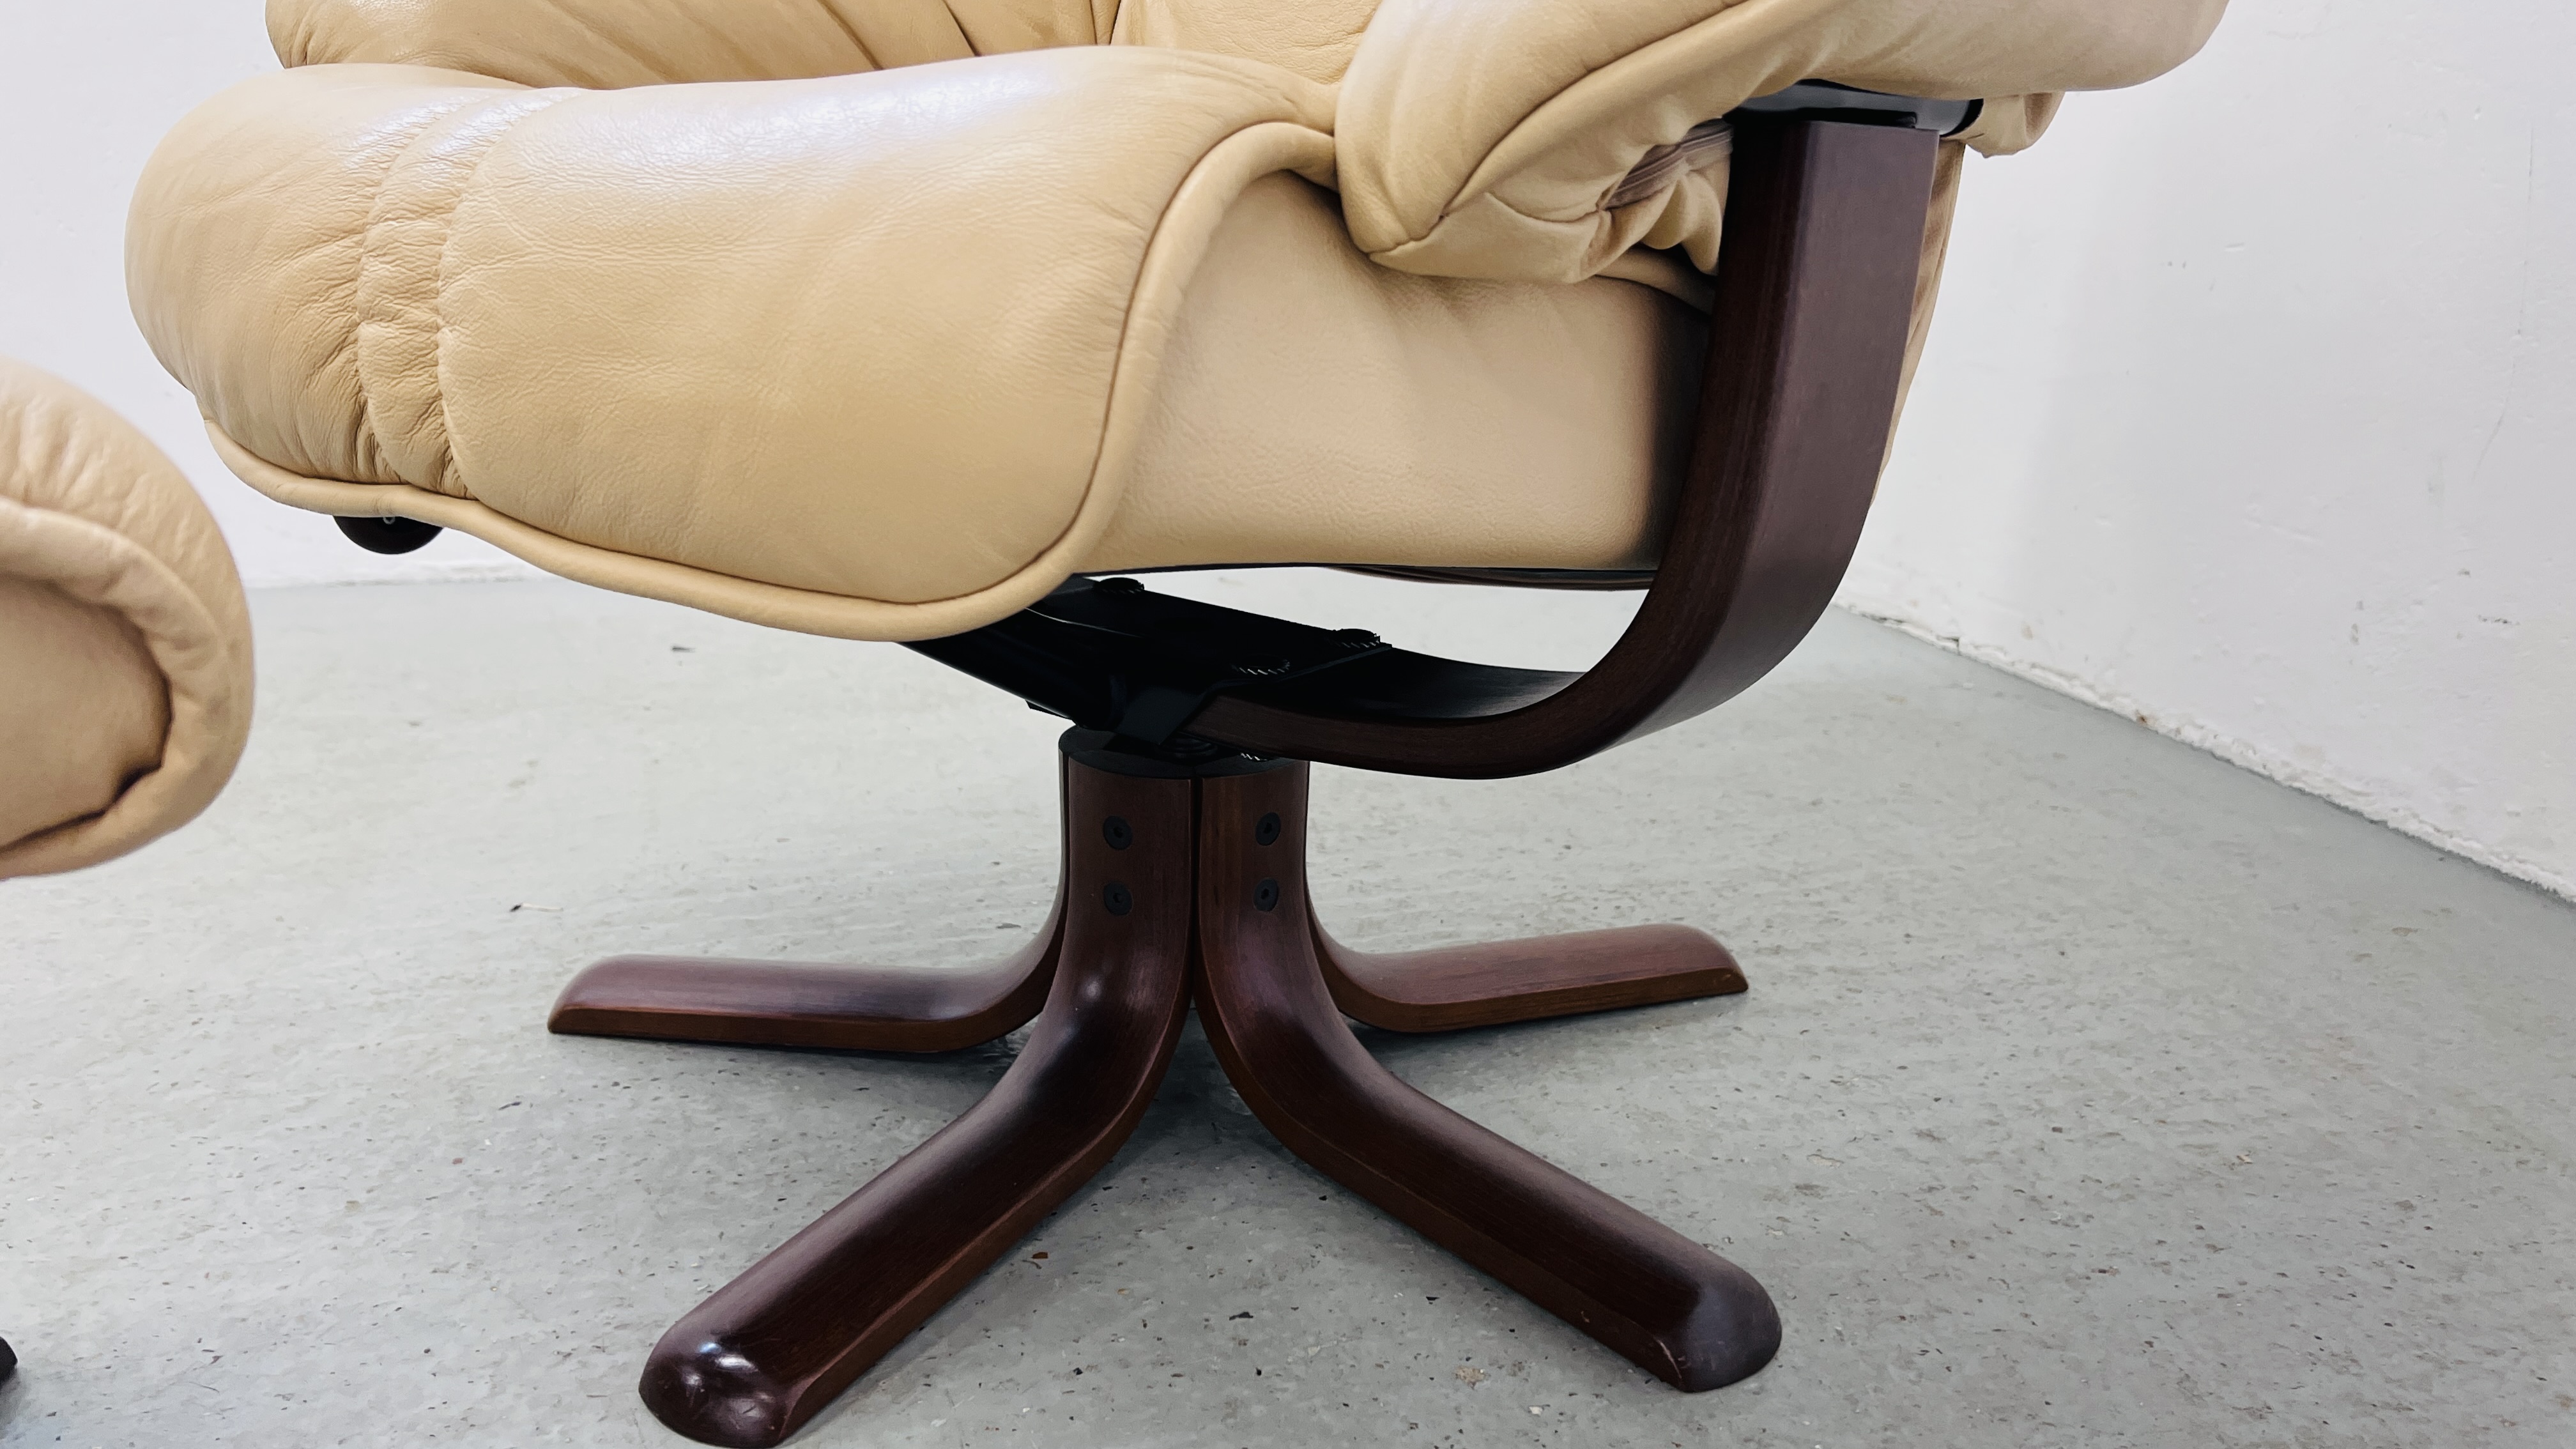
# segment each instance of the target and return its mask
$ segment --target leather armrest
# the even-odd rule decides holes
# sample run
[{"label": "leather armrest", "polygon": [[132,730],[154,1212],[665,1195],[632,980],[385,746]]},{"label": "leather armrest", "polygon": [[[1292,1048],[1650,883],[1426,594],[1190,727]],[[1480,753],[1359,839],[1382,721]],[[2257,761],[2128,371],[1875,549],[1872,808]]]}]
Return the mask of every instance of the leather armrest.
[{"label": "leather armrest", "polygon": [[1990,114],[1962,139],[1992,152],[2028,145],[2061,90],[2127,86],[2163,73],[2195,52],[2217,21],[2225,0],[2142,0],[2111,6],[2088,0],[1384,0],[1361,42],[1345,82],[1337,129],[1341,186],[1353,240],[1382,264],[1426,274],[1562,282],[1593,276],[1635,245],[1682,248],[1704,269],[1713,267],[1724,192],[1721,154],[1639,194],[1621,188],[1650,151],[1679,145],[1696,125],[1806,78],[1913,96],[1987,99]]},{"label": "leather armrest", "polygon": [[409,66],[321,65],[245,81],[181,121],[144,171],[128,224],[128,289],[144,336],[206,412],[228,465],[271,497],[329,513],[404,516],[473,533],[565,576],[785,627],[863,638],[931,637],[977,626],[1043,597],[1108,527],[1145,421],[1165,337],[1214,231],[1246,185],[1281,170],[1330,177],[1330,89],[1260,63],[1162,48],[1064,47],[840,78],[601,91],[523,88],[488,77]]}]

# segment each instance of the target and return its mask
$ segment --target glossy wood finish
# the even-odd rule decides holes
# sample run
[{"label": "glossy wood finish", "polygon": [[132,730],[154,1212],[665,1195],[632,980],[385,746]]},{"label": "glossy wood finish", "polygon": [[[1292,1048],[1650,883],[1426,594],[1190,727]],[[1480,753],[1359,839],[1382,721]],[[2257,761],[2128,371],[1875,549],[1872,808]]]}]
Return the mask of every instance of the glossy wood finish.
[{"label": "glossy wood finish", "polygon": [[[1538,672],[1487,670],[1446,661],[1402,660],[1408,674],[1454,673],[1449,689],[1408,691],[1442,708],[1349,709],[1321,693],[1334,676],[1217,696],[1188,724],[1189,733],[1260,753],[1401,773],[1490,779],[1551,769],[1713,708],[1761,677],[1806,635],[1831,599],[1857,543],[1893,422],[1937,146],[1933,134],[1906,127],[1739,117],[1697,440],[1652,587],[1627,632],[1593,669],[1568,683]],[[1485,700],[1468,697],[1480,679],[1492,685]]]},{"label": "glossy wood finish", "polygon": [[[1375,1064],[1342,1022],[1335,995],[1365,979],[1378,994],[1353,1000],[1400,1030],[1442,1029],[1743,988],[1724,949],[1695,931],[1670,925],[1393,956],[1344,952],[1327,968],[1304,886],[1307,765],[1284,761],[1221,777],[1137,776],[1094,767],[1086,753],[1065,760],[1065,875],[1048,939],[1055,943],[1051,990],[1025,1049],[987,1098],[700,1305],[665,1334],[648,1359],[640,1393],[664,1424],[706,1444],[761,1447],[782,1442],[1109,1160],[1141,1115],[1168,1063],[1193,993],[1224,1067],[1262,1120],[1297,1154],[1640,1365],[1686,1389],[1715,1388],[1757,1370],[1776,1348],[1779,1322],[1760,1286],[1733,1265],[1406,1087]],[[913,990],[896,973],[719,962],[697,979],[686,961],[664,957],[651,966],[595,967],[581,979],[633,987],[613,1005],[576,1005],[576,1011],[637,1013],[642,1034],[818,1046],[848,1042],[854,1019],[881,1045],[908,1025],[883,1014],[888,1001],[958,999]],[[867,978],[866,1017],[832,1011],[833,982]],[[947,1031],[964,1016],[953,1012],[911,1028]],[[636,983],[681,1006],[663,1011]]]},{"label": "glossy wood finish", "polygon": [[1749,985],[1735,960],[1719,942],[1701,931],[1678,925],[1653,925],[1398,953],[1363,953],[1336,942],[1317,921],[1309,921],[1319,965],[1334,1004],[1342,1013],[1372,1026],[1408,1033],[1440,1032],[1743,992]]},{"label": "glossy wood finish", "polygon": [[[1779,1317],[1761,1286],[1735,1265],[1410,1089],[1374,1063],[1339,1013],[1419,1031],[1743,988],[1716,943],[1676,927],[1382,958],[1319,944],[1304,885],[1306,765],[1202,778],[1134,776],[1068,761],[1064,897],[1046,1006],[1019,1060],[985,1100],[690,1313],[653,1350],[641,1392],[663,1422],[708,1444],[769,1445],[784,1439],[1109,1159],[1144,1110],[1194,998],[1219,1058],[1256,1114],[1299,1156],[1615,1350],[1683,1389],[1716,1388],[1760,1369],[1780,1343]],[[1319,710],[1291,684],[1220,696],[1188,724],[1190,734],[1267,755],[1421,774],[1492,778],[1549,769],[1712,707],[1761,676],[1813,626],[1847,564],[1888,438],[1934,156],[1931,137],[1906,128],[1747,119],[1739,128],[1700,437],[1654,584],[1627,635],[1579,679],[1395,655],[1373,660],[1376,704]],[[606,962],[568,992],[560,1019],[572,1028],[737,1041],[927,1049],[1003,1023],[1046,970],[1039,946],[1015,983],[1004,969],[943,995],[908,973]],[[1134,829],[1123,850],[1102,829],[1111,813]]]},{"label": "glossy wood finish", "polygon": [[[1105,1164],[1139,1119],[1167,1065],[1186,1013],[1192,918],[1193,781],[1127,777],[1067,764],[1065,902],[1060,960],[1045,1008],[1013,1067],[980,1103],[693,1310],[666,1334],[650,1355],[640,1390],[647,1405],[670,1428],[707,1444],[767,1447],[783,1440]],[[1103,829],[1113,815],[1127,828]]]},{"label": "glossy wood finish", "polygon": [[[1195,998],[1212,1046],[1254,1114],[1300,1157],[1643,1368],[1687,1391],[1718,1388],[1755,1372],[1777,1351],[1781,1324],[1767,1293],[1741,1268],[1413,1090],[1381,1067],[1351,1035],[1326,988],[1307,915],[1303,851],[1308,769],[1201,781],[1198,899],[1200,968]],[[1284,825],[1270,845],[1259,843],[1256,822],[1274,813]]]},{"label": "glossy wood finish", "polygon": [[1008,959],[977,969],[940,971],[895,967],[638,955],[607,958],[581,971],[562,991],[547,1023],[554,1033],[786,1047],[928,1053],[955,1050],[1001,1037],[1035,1018],[1047,999],[1061,950],[1062,899],[1036,938]]}]

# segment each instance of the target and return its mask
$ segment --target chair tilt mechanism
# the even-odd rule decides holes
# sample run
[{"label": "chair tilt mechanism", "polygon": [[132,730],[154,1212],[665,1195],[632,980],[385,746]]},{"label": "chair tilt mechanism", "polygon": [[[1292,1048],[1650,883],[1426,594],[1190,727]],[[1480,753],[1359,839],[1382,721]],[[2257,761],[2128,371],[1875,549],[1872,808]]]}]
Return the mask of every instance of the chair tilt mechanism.
[{"label": "chair tilt mechanism", "polygon": [[1894,412],[1937,135],[1913,125],[1793,118],[1740,120],[1699,441],[1658,572],[1630,629],[1583,675],[1465,664],[1392,649],[1366,630],[1324,630],[1155,594],[1130,577],[1075,581],[999,624],[910,647],[1074,721],[1063,739],[1063,885],[1045,931],[1016,957],[974,974],[635,956],[597,962],[565,988],[549,1024],[555,1032],[842,1049],[952,1051],[1038,1021],[1013,1067],[983,1101],[688,1314],[652,1350],[641,1392],[663,1422],[712,1444],[776,1444],[993,1262],[1109,1160],[1147,1108],[1193,1003],[1223,1066],[1258,1118],[1301,1158],[1635,1363],[1684,1390],[1716,1389],[1760,1370],[1782,1337],[1772,1300],[1745,1270],[1413,1090],[1373,1061],[1341,1018],[1410,1033],[1489,1025],[1746,990],[1738,965],[1715,939],[1681,926],[1654,926],[1398,955],[1358,954],[1324,935],[1305,885],[1308,761],[1423,775],[1495,779],[1551,769],[1709,709],[1760,678],[1802,638],[1827,605],[1857,541]]},{"label": "chair tilt mechanism", "polygon": [[[1789,654],[1828,604],[1856,545],[1934,292],[1962,155],[2030,145],[2065,89],[2135,84],[2188,57],[2223,0],[1638,0],[1609,8],[1525,0],[367,0],[269,0],[282,72],[236,85],[181,122],[145,170],[130,217],[126,274],[143,334],[199,402],[225,464],[271,498],[330,515],[363,547],[403,553],[453,526],[569,577],[781,628],[906,645],[1063,717],[1061,890],[1046,928],[1013,958],[971,972],[625,955],[591,965],[565,987],[549,1023],[563,1033],[811,1048],[946,1052],[1036,1025],[991,1094],[679,1320],[649,1353],[640,1392],[671,1429],[720,1446],[781,1443],[1108,1162],[1145,1112],[1191,1008],[1260,1121],[1316,1168],[1677,1388],[1708,1391],[1760,1370],[1782,1338],[1773,1302],[1746,1271],[1408,1088],[1376,1064],[1343,1021],[1422,1033],[1746,990],[1717,941],[1671,924],[1387,956],[1345,949],[1316,925],[1304,868],[1309,764],[1469,779],[1545,772],[1696,715],[1741,692]],[[1647,589],[1625,636],[1583,674],[1488,667],[1153,593],[1135,574],[1300,561],[1429,578]]]}]

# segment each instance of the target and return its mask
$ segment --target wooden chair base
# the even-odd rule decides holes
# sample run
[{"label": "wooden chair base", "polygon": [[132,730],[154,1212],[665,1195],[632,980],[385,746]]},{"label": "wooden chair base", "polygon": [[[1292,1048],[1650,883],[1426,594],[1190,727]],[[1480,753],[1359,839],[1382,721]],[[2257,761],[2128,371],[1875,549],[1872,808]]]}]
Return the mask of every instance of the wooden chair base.
[{"label": "wooden chair base", "polygon": [[640,1386],[646,1405],[673,1430],[710,1445],[767,1446],[783,1441],[1110,1160],[1152,1099],[1193,1001],[1223,1066],[1259,1119],[1305,1160],[1649,1371],[1688,1391],[1718,1388],[1759,1370],[1779,1346],[1780,1322],[1765,1291],[1737,1266],[1419,1094],[1376,1064],[1341,1018],[1412,1032],[1505,1022],[1746,989],[1724,948],[1693,930],[1655,927],[1385,957],[1350,952],[1321,935],[1307,903],[1304,863],[1308,766],[1237,758],[1220,773],[1133,773],[1121,757],[1077,750],[1078,732],[1064,762],[1064,879],[1049,930],[1013,960],[971,974],[621,956],[590,967],[567,987],[549,1024],[556,1032],[795,1046],[938,1052],[1037,1023],[1012,1067],[984,1100],[690,1312],[652,1350]]},{"label": "wooden chair base", "polygon": [[1391,954],[1362,953],[1341,945],[1316,922],[1310,925],[1321,972],[1336,1007],[1345,1015],[1372,1026],[1408,1033],[1440,1032],[1744,992],[1749,985],[1729,951],[1705,933],[1675,924],[1635,927]]}]

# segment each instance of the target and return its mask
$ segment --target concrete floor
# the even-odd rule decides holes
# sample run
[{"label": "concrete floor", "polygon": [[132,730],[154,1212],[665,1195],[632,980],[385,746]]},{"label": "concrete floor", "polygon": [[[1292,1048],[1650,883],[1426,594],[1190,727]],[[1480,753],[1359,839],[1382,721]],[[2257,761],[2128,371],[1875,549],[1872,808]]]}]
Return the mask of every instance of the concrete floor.
[{"label": "concrete floor", "polygon": [[[1327,921],[1358,945],[1397,946],[1677,918],[1727,938],[1754,979],[1749,996],[1444,1038],[1368,1040],[1409,1081],[1746,1264],[1780,1299],[1789,1338],[1773,1366],[1737,1389],[1682,1396],[1497,1287],[1290,1158],[1244,1110],[1193,1030],[1160,1101],[1110,1169],[807,1430],[801,1445],[2346,1445],[2566,1449],[2576,1430],[2576,909],[2149,733],[1861,621],[1836,615],[1770,682],[1718,714],[1562,773],[1469,785],[1318,772],[1315,876]],[[973,1102],[1006,1068],[1011,1044],[924,1060],[549,1038],[543,1014],[570,969],[616,949],[965,963],[1017,943],[1053,881],[1050,723],[900,650],[793,637],[554,583],[294,591],[262,597],[260,726],[238,781],[202,822],[137,857],[80,876],[0,886],[0,1030],[14,1105],[0,1115],[0,1325],[26,1362],[0,1400],[0,1445],[672,1445],[631,1391],[645,1348],[697,1299]],[[1579,654],[1616,628],[1619,601],[1431,592],[1283,575],[1194,581],[1210,597],[1274,601],[1432,646],[1506,635],[1525,657]]]}]

